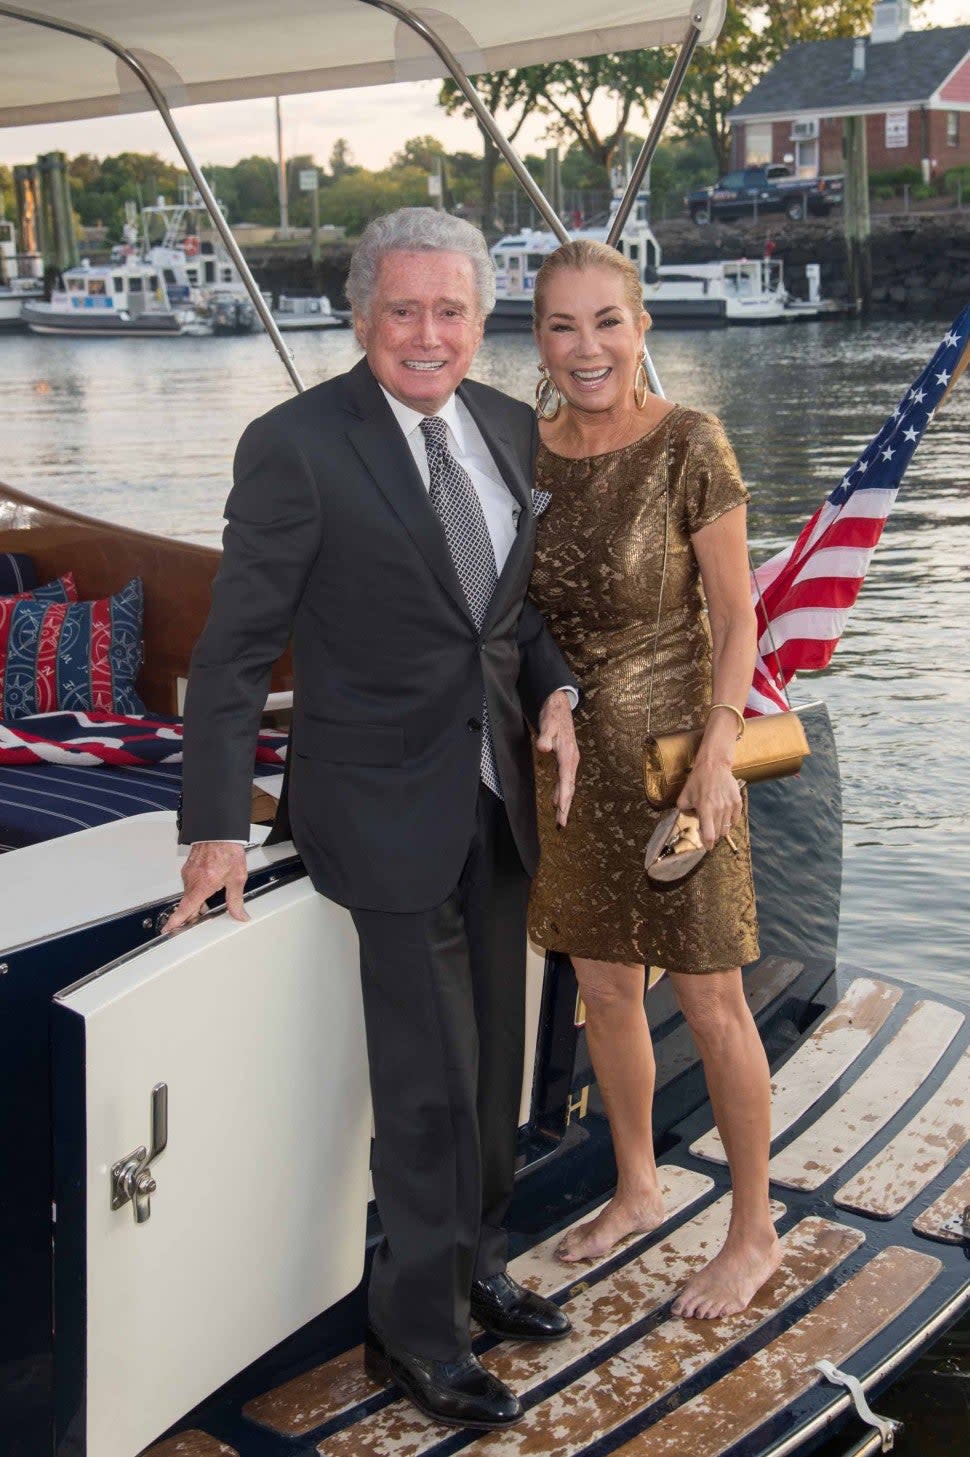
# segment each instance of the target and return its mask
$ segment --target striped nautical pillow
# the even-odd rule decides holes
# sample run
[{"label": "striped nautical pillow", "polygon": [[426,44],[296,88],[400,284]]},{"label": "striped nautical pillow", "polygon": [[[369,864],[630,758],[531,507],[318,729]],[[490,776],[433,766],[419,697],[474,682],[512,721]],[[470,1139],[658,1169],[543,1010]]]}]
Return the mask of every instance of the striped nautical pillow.
[{"label": "striped nautical pillow", "polygon": [[133,686],[142,661],[143,586],[137,577],[112,596],[94,601],[42,600],[38,593],[10,600],[9,610],[0,612],[0,717],[7,720],[60,709],[85,711],[98,710],[135,714],[146,711]]}]

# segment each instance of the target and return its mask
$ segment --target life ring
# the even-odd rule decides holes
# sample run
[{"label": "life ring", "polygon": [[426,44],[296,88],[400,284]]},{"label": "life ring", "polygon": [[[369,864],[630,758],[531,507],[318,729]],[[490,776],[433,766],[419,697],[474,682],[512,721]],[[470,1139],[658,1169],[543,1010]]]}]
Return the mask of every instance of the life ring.
[{"label": "life ring", "polygon": [[194,257],[198,255],[200,251],[200,238],[196,235],[187,235],[183,241],[182,247],[184,252],[187,257]]}]

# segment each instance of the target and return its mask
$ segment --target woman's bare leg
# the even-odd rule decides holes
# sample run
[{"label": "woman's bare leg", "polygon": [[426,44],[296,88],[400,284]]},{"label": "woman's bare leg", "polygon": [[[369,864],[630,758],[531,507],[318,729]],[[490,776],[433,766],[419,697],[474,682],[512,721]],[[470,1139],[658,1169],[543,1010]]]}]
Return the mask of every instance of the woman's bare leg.
[{"label": "woman's bare leg", "polygon": [[701,975],[671,974],[675,992],[701,1055],[714,1118],[724,1146],[732,1178],[732,1210],[727,1238],[719,1254],[690,1280],[672,1305],[675,1314],[691,1317],[714,1318],[743,1310],[780,1263],[779,1241],[769,1211],[768,1168],[770,1137],[770,1074],[764,1049],[744,996],[740,969]]},{"label": "woman's bare leg", "polygon": [[652,1112],[655,1072],[652,1044],[644,1008],[644,967],[572,958],[586,1012],[586,1032],[592,1063],[610,1125],[618,1173],[617,1189],[611,1201],[596,1218],[579,1227],[564,1239],[556,1254],[567,1262],[600,1257],[628,1234],[649,1232],[663,1222],[664,1212],[653,1149]]}]

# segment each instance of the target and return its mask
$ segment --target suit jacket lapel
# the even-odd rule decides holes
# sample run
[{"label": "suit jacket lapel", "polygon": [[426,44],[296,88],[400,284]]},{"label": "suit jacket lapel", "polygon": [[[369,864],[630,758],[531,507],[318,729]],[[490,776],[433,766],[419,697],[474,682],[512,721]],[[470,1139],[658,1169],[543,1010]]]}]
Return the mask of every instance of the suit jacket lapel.
[{"label": "suit jacket lapel", "polygon": [[365,359],[359,362],[348,375],[348,403],[351,414],[356,416],[348,425],[348,438],[391,508],[399,518],[444,589],[469,620],[473,620],[453,562],[441,522],[433,509],[409,448]]}]

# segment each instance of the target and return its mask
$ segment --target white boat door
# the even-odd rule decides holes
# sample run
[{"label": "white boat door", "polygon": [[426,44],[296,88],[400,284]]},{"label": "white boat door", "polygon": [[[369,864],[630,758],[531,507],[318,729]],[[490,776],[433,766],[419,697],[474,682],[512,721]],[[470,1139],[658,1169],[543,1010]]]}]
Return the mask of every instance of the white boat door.
[{"label": "white boat door", "polygon": [[352,1290],[362,1278],[371,1122],[356,936],[348,913],[321,898],[304,878],[254,894],[247,903],[251,921],[241,925],[222,913],[116,963],[57,996],[53,1009],[55,1213],[55,1451],[61,1457],[132,1457],[230,1377]]}]

